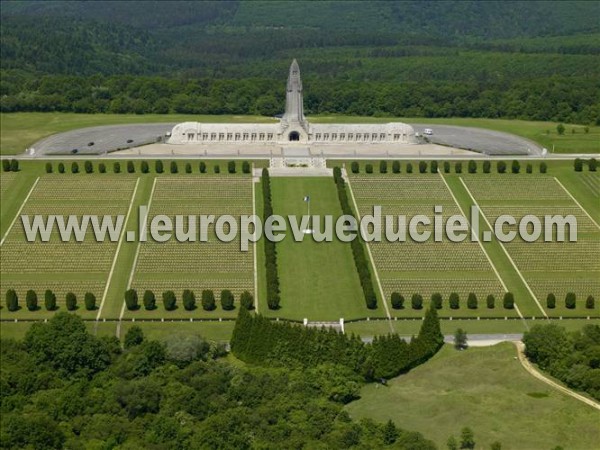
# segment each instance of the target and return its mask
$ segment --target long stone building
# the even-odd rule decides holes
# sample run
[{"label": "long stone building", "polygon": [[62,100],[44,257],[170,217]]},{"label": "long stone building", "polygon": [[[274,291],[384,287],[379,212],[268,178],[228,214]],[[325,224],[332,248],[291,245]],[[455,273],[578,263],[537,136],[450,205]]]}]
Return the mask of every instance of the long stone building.
[{"label": "long stone building", "polygon": [[303,90],[299,67],[295,58],[291,64],[287,82],[285,111],[279,123],[270,124],[214,123],[186,122],[175,125],[172,130],[168,139],[167,144],[264,144],[279,145],[299,143],[304,145],[351,144],[417,144],[414,128],[404,123],[395,122],[384,124],[311,124],[304,115],[303,98]]}]

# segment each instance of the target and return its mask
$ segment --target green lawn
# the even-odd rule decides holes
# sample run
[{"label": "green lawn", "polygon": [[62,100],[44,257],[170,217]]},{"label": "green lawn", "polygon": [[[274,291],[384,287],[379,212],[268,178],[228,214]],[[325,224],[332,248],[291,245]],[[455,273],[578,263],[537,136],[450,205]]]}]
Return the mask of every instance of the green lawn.
[{"label": "green lawn", "polygon": [[[314,321],[324,320],[331,321],[372,316],[383,316],[385,312],[381,304],[377,310],[371,311],[366,308],[349,243],[344,243],[335,239],[331,242],[318,243],[313,240],[313,236],[306,234],[302,242],[295,242],[289,229],[286,236],[282,242],[276,244],[278,257],[278,266],[281,289],[281,309],[277,311],[269,311],[264,304],[260,311],[269,315],[301,320],[305,318]],[[311,215],[333,215],[337,217],[342,214],[334,183],[331,178],[291,178],[272,178],[272,192],[274,213],[282,216],[307,214],[307,204],[302,200],[306,196],[311,196]]]},{"label": "green lawn", "polygon": [[499,441],[504,449],[550,449],[558,446],[574,450],[594,449],[600,439],[600,413],[575,399],[554,390],[525,371],[516,357],[516,350],[512,344],[504,343],[493,347],[475,348],[460,352],[447,345],[431,360],[408,373],[389,381],[387,388],[377,384],[366,385],[361,392],[361,399],[348,405],[347,410],[353,418],[370,418],[382,422],[390,419],[403,428],[422,432],[444,449],[450,435],[459,436],[461,428],[468,426],[474,431],[477,448],[489,448],[493,442]]}]

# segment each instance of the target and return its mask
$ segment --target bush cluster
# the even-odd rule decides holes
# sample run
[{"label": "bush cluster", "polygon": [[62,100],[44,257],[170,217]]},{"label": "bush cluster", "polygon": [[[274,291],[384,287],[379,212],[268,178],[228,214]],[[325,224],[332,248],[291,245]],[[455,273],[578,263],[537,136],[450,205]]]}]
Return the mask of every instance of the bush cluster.
[{"label": "bush cluster", "polygon": [[355,335],[350,336],[335,331],[290,324],[286,322],[275,322],[261,315],[251,315],[243,308],[239,314],[232,336],[231,343],[232,352],[240,359],[248,363],[288,366],[313,367],[325,364],[333,364],[345,366],[369,380],[394,377],[424,362],[436,353],[444,342],[436,309],[428,309],[417,337],[407,342],[395,334],[375,338],[371,344],[365,344]]}]

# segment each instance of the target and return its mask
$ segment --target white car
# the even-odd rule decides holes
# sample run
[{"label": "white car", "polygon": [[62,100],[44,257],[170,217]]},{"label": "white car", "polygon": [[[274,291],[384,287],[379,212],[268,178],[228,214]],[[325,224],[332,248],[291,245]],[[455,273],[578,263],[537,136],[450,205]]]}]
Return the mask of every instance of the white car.
[{"label": "white car", "polygon": [[426,135],[433,135],[433,130],[429,128],[425,128],[427,129],[424,129],[423,133]]}]

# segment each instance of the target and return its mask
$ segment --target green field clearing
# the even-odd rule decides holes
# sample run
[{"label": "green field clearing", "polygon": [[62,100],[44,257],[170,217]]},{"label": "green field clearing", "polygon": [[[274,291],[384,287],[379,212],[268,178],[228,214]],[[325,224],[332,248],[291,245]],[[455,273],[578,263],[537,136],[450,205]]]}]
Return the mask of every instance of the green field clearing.
[{"label": "green field clearing", "polygon": [[504,343],[492,347],[474,348],[460,352],[447,345],[428,362],[406,374],[389,381],[387,387],[375,384],[364,387],[361,392],[361,399],[348,405],[347,409],[353,418],[369,417],[381,422],[391,419],[399,426],[424,433],[443,449],[450,434],[459,437],[461,428],[468,426],[474,431],[477,448],[489,448],[494,441],[500,441],[503,449],[563,448],[587,450],[595,447],[600,437],[600,431],[597,425],[600,420],[600,413],[575,399],[556,391],[527,373],[516,358],[516,349],[511,343]]},{"label": "green field clearing", "polygon": [[[30,113],[2,113],[0,117],[1,125],[0,154],[16,154],[22,152],[31,145],[44,137],[57,133],[80,128],[105,125],[148,123],[175,123],[187,121],[239,123],[269,123],[275,120],[269,117],[257,116],[154,114],[143,115],[127,114]],[[589,126],[586,134],[584,125],[566,125],[565,135],[558,135],[556,129],[557,123],[499,119],[455,118],[426,118],[364,117],[329,115],[318,115],[309,117],[315,123],[386,123],[392,121],[398,121],[412,123],[425,123],[483,128],[511,133],[534,141],[551,151],[553,146],[556,153],[600,153],[600,126]]]},{"label": "green field clearing", "polygon": [[121,326],[121,338],[123,338],[126,332],[133,326],[139,326],[143,331],[146,338],[150,339],[161,340],[174,334],[196,334],[208,340],[219,341],[228,341],[231,337],[234,325],[234,321],[229,321],[217,322],[219,321],[171,322],[167,321],[163,322],[148,322],[136,321],[135,323],[131,322],[123,322]]},{"label": "green field clearing", "polygon": [[[264,305],[260,312],[275,316],[297,319],[336,321],[342,318],[349,319],[354,318],[383,316],[386,312],[381,304],[375,311],[367,310],[363,297],[350,246],[336,239],[331,242],[316,243],[312,236],[305,234],[302,242],[295,242],[292,233],[289,229],[285,239],[276,245],[278,257],[278,267],[281,289],[281,309],[277,311],[268,311]],[[310,196],[311,215],[325,215],[330,214],[336,217],[342,214],[334,183],[331,178],[271,178],[274,213],[280,215],[302,215],[307,213],[307,204],[303,200],[305,196]]]}]

